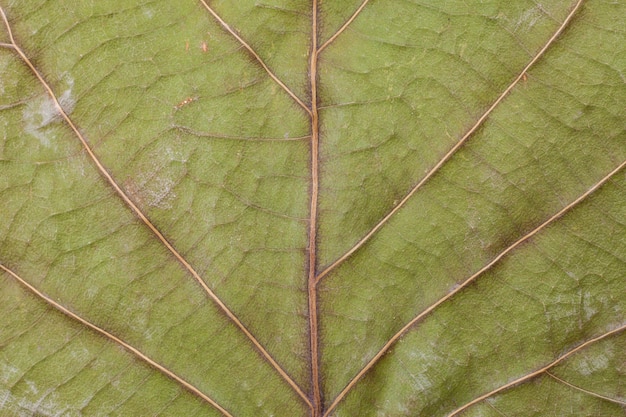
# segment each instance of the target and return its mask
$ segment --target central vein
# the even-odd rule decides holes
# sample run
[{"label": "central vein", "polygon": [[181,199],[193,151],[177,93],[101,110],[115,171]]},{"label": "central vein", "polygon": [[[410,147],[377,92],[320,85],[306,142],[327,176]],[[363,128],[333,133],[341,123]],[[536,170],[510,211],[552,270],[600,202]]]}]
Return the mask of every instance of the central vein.
[{"label": "central vein", "polygon": [[309,233],[308,286],[310,343],[312,387],[313,417],[321,417],[322,407],[322,401],[320,385],[319,364],[317,303],[316,280],[316,266],[317,250],[316,245],[317,223],[317,212],[319,181],[319,172],[318,168],[319,158],[319,133],[317,99],[317,58],[318,54],[317,41],[318,34],[317,15],[317,0],[313,0],[312,9],[311,55],[309,72],[311,93],[311,191]]}]

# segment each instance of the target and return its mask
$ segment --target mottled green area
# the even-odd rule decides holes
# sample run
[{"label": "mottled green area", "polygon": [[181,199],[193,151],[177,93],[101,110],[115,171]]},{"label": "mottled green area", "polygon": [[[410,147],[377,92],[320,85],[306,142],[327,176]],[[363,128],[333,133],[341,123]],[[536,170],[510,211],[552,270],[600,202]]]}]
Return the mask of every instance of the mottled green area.
[{"label": "mottled green area", "polygon": [[[626,141],[623,126],[626,90],[619,75],[626,67],[624,61],[612,62],[601,55],[602,51],[586,45],[598,36],[599,29],[591,25],[594,15],[592,9],[574,23],[582,28],[568,31],[563,38],[528,75],[527,79],[497,108],[481,130],[467,144],[370,242],[322,283],[322,309],[334,312],[322,318],[326,348],[323,362],[327,371],[326,386],[328,397],[333,398],[386,341],[407,322],[482,267],[508,246],[543,222],[592,186],[626,158]],[[575,62],[588,61],[592,67],[603,60],[609,61],[595,74],[602,84],[591,83],[588,75],[581,74]],[[612,241],[625,232],[623,225],[626,213],[622,211],[614,218],[616,223],[602,238]],[[520,274],[519,281],[545,281],[543,267],[533,274]],[[580,304],[576,281],[568,289],[575,299],[559,303]],[[549,308],[538,304],[527,320],[536,321],[535,315],[547,314]],[[612,319],[615,325],[624,322],[626,309],[618,309]],[[621,23],[616,20],[600,33],[609,33],[618,29]],[[591,246],[570,257],[572,263],[579,256],[593,250]],[[617,263],[617,277],[624,273],[624,266]],[[612,310],[619,297],[602,308]],[[602,277],[605,273],[600,264],[594,273]],[[613,291],[625,293],[622,281]],[[598,255],[586,255],[585,259],[592,263]],[[603,287],[602,281],[594,281],[591,287]],[[533,295],[534,290],[525,289],[525,283],[520,290]],[[624,203],[616,196],[618,208]],[[566,246],[556,241],[555,247]],[[364,167],[363,171],[377,178]]]},{"label": "mottled green area", "polygon": [[518,387],[514,393],[502,395],[458,415],[462,417],[500,417],[504,415],[511,415],[525,417],[561,416],[566,417],[612,417],[624,415],[624,407],[620,405],[568,387],[546,376],[542,376],[531,382]]},{"label": "mottled green area", "polygon": [[621,334],[607,338],[581,350],[550,371],[538,378],[519,386],[516,390],[498,395],[486,402],[470,408],[459,416],[465,417],[513,415],[526,416],[558,415],[567,416],[611,417],[624,415],[624,405],[626,401],[626,389],[623,384],[611,383],[615,381],[623,381],[626,377],[626,338],[622,332]]},{"label": "mottled green area", "polygon": [[[327,265],[340,256],[382,218],[464,134],[515,78],[556,30],[571,6],[565,2],[549,13],[534,1],[494,2],[468,11],[466,2],[435,2],[420,4],[404,1],[393,7],[379,1],[372,1],[344,34],[322,54],[321,116],[323,171],[320,205],[320,266]],[[510,109],[510,113],[522,113],[516,109]],[[513,130],[508,136],[517,136]]]},{"label": "mottled green area", "polygon": [[[19,45],[48,83],[64,109],[119,186],[308,396],[311,388],[307,283],[311,180],[310,115],[198,1],[0,1]],[[328,407],[351,380],[403,326],[599,182],[626,159],[626,26],[626,4],[607,0],[587,0],[564,31],[463,145],[365,244],[322,279],[317,289],[323,407]],[[306,404],[104,178],[35,76],[11,47],[0,47],[0,263],[82,318],[120,338],[188,382],[236,416],[307,416]],[[474,125],[554,35],[574,5],[574,1],[370,1],[354,21],[319,56],[317,72],[320,125],[320,179],[316,267],[319,272],[348,251],[408,193]],[[510,253],[401,336],[329,414],[336,416],[443,416],[481,396],[558,360],[585,342],[626,324],[626,175],[623,169],[595,192]],[[120,345],[58,311],[0,269],[0,415],[39,416],[219,416],[215,408]],[[585,347],[542,374],[469,407],[462,416],[614,416],[626,414],[626,338],[623,331]],[[310,104],[311,2],[302,0],[206,1],[241,38],[303,103]],[[318,3],[318,46],[333,36],[362,3],[354,0],[328,1]],[[10,42],[1,25],[0,43]]]},{"label": "mottled green area", "polygon": [[[623,325],[626,299],[620,295],[624,293],[623,265],[626,260],[626,241],[608,243],[605,236],[626,233],[625,225],[615,219],[626,219],[626,207],[622,204],[626,179],[622,175],[541,235],[521,247],[465,290],[440,307],[435,313],[413,328],[373,370],[350,395],[336,415],[377,415],[370,410],[385,410],[386,415],[405,415],[402,410],[416,410],[416,415],[445,415],[460,405],[556,360],[562,354],[587,340]],[[370,318],[368,339],[375,340],[376,320]],[[345,351],[365,352],[363,340],[358,349],[341,346]],[[356,325],[352,324],[350,337],[361,336]],[[389,299],[389,305],[402,306],[402,300]],[[612,386],[616,388],[615,381],[623,381],[623,375],[614,375]],[[388,375],[394,375],[393,380],[383,383]],[[382,316],[384,306],[379,306],[377,313]],[[394,330],[391,323],[386,329],[390,334]],[[342,367],[333,362],[335,372]],[[340,340],[339,331],[334,340]]]},{"label": "mottled green area", "polygon": [[42,416],[55,415],[61,412],[66,416],[97,415],[128,416],[132,415],[195,416],[216,416],[221,415],[172,381],[143,364],[125,350],[66,318],[11,282],[12,278],[3,273],[0,280],[3,289],[0,293],[0,313],[3,319],[0,329],[0,338],[3,342],[0,354],[0,392],[2,415],[11,416],[34,415]]},{"label": "mottled green area", "polygon": [[574,355],[551,372],[553,376],[573,385],[569,388],[583,390],[603,398],[604,403],[611,400],[615,403],[626,403],[626,385],[610,383],[615,380],[622,381],[626,378],[626,336],[622,333],[589,347]]},{"label": "mottled green area", "polygon": [[[300,385],[308,386],[306,306],[303,275],[307,212],[308,120],[283,90],[279,89],[197,3],[189,2],[179,5],[166,1],[91,5],[15,4],[7,10],[16,38],[55,91],[65,109],[116,181]],[[41,85],[9,49],[0,50],[8,77],[3,80],[0,168],[1,197],[0,262],[78,314],[118,336],[188,380],[225,407],[249,415],[289,414],[304,408],[301,400],[214,304],[190,275],[111,189],[82,149],[78,137],[63,123]],[[3,349],[2,362],[13,363],[13,354]],[[207,52],[202,51],[199,39],[207,39]],[[86,397],[95,388],[83,383]],[[221,112],[234,112],[234,118],[224,118]],[[125,415],[146,415],[138,409]],[[19,372],[28,372],[27,363]]]}]

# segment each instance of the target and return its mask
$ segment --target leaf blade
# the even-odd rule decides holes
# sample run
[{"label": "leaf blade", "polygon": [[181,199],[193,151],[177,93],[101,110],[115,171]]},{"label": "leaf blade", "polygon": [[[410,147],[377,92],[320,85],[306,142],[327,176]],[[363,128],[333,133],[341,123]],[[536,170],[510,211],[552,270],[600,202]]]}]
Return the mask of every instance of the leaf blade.
[{"label": "leaf blade", "polygon": [[[76,4],[58,0],[7,5],[18,49],[4,32],[0,37],[0,263],[11,269],[0,272],[0,369],[0,410],[14,414],[219,415],[211,400],[232,415],[446,415],[470,403],[463,415],[521,414],[614,415],[623,409],[619,349],[624,332],[579,350],[580,345],[623,326],[624,220],[624,172],[602,179],[626,161],[623,5],[612,1],[477,2],[419,0],[388,4],[365,0],[326,2],[296,0],[190,1],[106,1]],[[57,98],[55,104],[17,55],[21,50]],[[122,349],[134,349],[166,371],[155,371]],[[17,285],[13,271],[44,297],[34,298]],[[99,172],[109,174],[120,190],[116,193]],[[44,300],[68,311],[66,315],[51,311]],[[80,143],[80,135],[97,156],[91,158]],[[183,380],[194,385],[195,396],[180,387]],[[207,292],[224,304],[222,310],[208,299]]]}]

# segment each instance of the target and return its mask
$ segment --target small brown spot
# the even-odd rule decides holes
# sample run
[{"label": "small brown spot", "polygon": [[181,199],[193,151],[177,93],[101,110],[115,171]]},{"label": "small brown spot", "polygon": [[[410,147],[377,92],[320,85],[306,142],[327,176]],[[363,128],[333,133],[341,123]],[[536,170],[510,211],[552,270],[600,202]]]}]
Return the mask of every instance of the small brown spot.
[{"label": "small brown spot", "polygon": [[204,54],[205,53],[208,51],[208,46],[206,42],[204,40],[201,44],[201,48]]},{"label": "small brown spot", "polygon": [[197,100],[199,98],[195,97],[188,97],[186,98],[175,106],[175,109],[178,110],[183,107]]}]

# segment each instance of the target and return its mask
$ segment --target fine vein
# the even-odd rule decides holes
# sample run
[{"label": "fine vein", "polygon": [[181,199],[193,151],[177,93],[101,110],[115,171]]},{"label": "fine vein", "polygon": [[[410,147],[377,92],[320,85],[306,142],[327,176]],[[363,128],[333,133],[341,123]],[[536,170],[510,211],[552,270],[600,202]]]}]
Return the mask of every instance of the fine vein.
[{"label": "fine vein", "polygon": [[359,249],[379,231],[407,202],[468,140],[486,120],[493,111],[504,99],[525,75],[530,68],[540,59],[569,24],[582,4],[584,0],[578,0],[575,5],[566,18],[557,30],[540,50],[523,69],[513,81],[465,134],[439,161],[409,192],[400,202],[361,239],[345,253],[336,260],[329,266],[319,273],[317,277],[318,282],[331,271],[341,264]]},{"label": "fine vein", "polygon": [[218,306],[227,317],[240,329],[262,355],[275,369],[281,376],[298,394],[306,403],[311,408],[310,400],[302,390],[281,367],[237,317],[209,287],[187,260],[176,250],[156,227],[122,189],[103,165],[91,148],[85,138],[62,107],[51,87],[32,63],[15,41],[10,25],[3,9],[0,7],[0,13],[5,24],[13,48],[37,78],[50,96],[60,114],[80,141],[83,147],[101,174],[120,197],[153,233],[194,278],[207,294]]},{"label": "fine vein", "polygon": [[483,395],[460,407],[450,413],[447,417],[452,417],[457,415],[471,406],[484,400],[492,396],[508,389],[523,382],[527,381],[546,372],[575,353],[598,341],[618,333],[626,329],[626,324],[596,337],[585,342],[564,354],[552,362],[533,372],[508,383]]},{"label": "fine vein", "polygon": [[550,372],[546,370],[545,374],[559,382],[573,389],[598,398],[624,406],[626,406],[626,401],[623,401],[602,395],[595,392],[584,389],[566,381],[556,376]]},{"label": "fine vein", "polygon": [[340,36],[345,30],[356,18],[365,7],[370,0],[363,0],[362,4],[359,7],[337,32],[333,35],[317,50],[318,54],[322,52],[325,48]]},{"label": "fine vein", "polygon": [[232,417],[232,415],[215,401],[209,397],[193,385],[180,377],[175,373],[152,359],[128,343],[74,313],[67,308],[47,296],[10,269],[2,264],[0,264],[0,269],[6,272],[18,281],[23,286],[57,310],[88,327],[108,339],[123,347],[148,364],[177,382],[191,392],[209,403],[227,417]]},{"label": "fine vein", "polygon": [[204,0],[200,0],[200,1],[209,13],[217,20],[219,24],[237,40],[255,59],[275,82],[288,94],[311,116],[311,111],[305,103],[288,87],[278,78],[250,45],[218,15],[208,3]]},{"label": "fine vein", "polygon": [[194,130],[186,126],[178,125],[173,125],[171,129],[176,129],[191,135],[198,137],[204,137],[236,141],[251,142],[282,142],[299,141],[310,140],[310,135],[295,137],[249,137],[228,135]]},{"label": "fine vein", "polygon": [[445,302],[464,289],[511,252],[525,242],[534,236],[539,232],[571,210],[599,188],[626,166],[626,161],[623,161],[620,165],[609,173],[592,187],[572,202],[544,222],[509,246],[483,267],[471,276],[458,285],[455,289],[438,300],[410,321],[388,340],[385,344],[369,362],[350,381],[333,402],[325,414],[326,417],[356,384],[387,352],[407,331]]},{"label": "fine vein", "polygon": [[319,132],[317,90],[317,60],[318,56],[317,47],[318,28],[317,15],[317,0],[312,1],[312,39],[310,64],[311,112],[311,191],[309,229],[308,290],[308,296],[311,366],[313,413],[313,417],[321,417],[322,409],[322,401],[319,370],[319,355],[318,346],[319,340],[317,310],[316,267],[317,255],[317,212],[319,185]]}]

